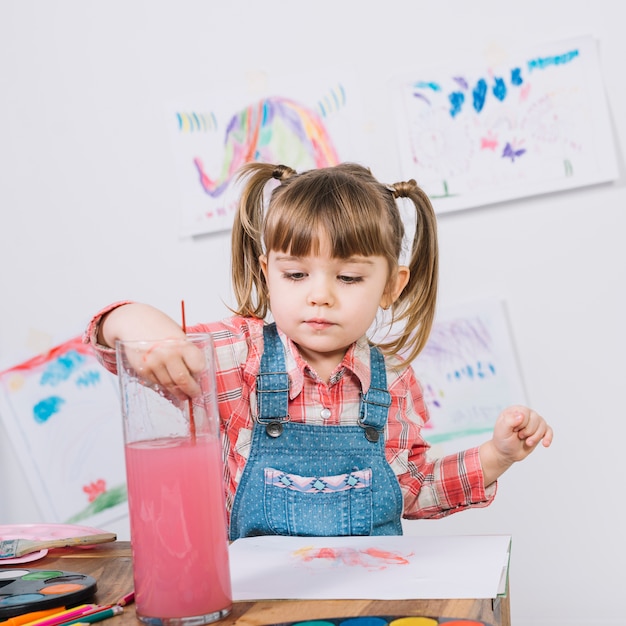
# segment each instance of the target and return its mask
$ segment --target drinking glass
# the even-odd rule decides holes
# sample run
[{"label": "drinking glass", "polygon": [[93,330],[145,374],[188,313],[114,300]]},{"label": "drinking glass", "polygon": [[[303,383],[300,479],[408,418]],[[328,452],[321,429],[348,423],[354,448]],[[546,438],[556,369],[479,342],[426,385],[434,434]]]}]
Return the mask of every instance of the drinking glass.
[{"label": "drinking glass", "polygon": [[[136,610],[138,619],[152,626],[199,626],[221,619],[230,612],[232,603],[219,421],[217,408],[213,341],[209,334],[190,334],[184,339],[155,342],[137,341],[117,341],[116,350],[122,409]],[[171,397],[163,387],[141,378],[141,364],[152,350],[190,350],[189,343],[204,355],[204,369],[195,378],[201,390],[196,397],[180,400]]]}]

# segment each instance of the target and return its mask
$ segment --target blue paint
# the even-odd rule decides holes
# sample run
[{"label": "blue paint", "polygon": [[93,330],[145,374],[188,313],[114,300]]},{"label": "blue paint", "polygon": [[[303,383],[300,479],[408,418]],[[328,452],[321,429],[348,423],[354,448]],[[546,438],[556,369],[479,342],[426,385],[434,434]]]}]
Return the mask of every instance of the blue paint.
[{"label": "blue paint", "polygon": [[33,416],[36,422],[41,423],[45,422],[53,415],[59,412],[60,409],[66,400],[58,396],[51,396],[36,403],[33,408]]},{"label": "blue paint", "polygon": [[507,88],[505,83],[503,79],[497,76],[495,79],[494,85],[492,89],[494,95],[499,101],[503,101],[506,97],[507,93]]},{"label": "blue paint", "polygon": [[453,118],[459,113],[464,102],[465,98],[464,94],[460,92],[452,92],[448,97],[451,105],[450,114]]},{"label": "blue paint", "polygon": [[91,370],[85,372],[77,378],[75,382],[78,387],[85,387],[94,386],[98,384],[101,379],[101,373],[95,370]]},{"label": "blue paint", "polygon": [[[553,66],[561,66],[571,62],[579,56],[580,52],[576,49],[563,54],[537,58],[526,62],[529,71],[547,68]],[[452,80],[459,88],[449,93],[448,98],[450,105],[450,114],[453,118],[460,113],[465,101],[465,96],[463,92],[469,89],[468,81],[462,76],[452,76]],[[476,113],[481,113],[485,105],[488,92],[488,84],[484,78],[479,78],[472,91],[473,107]],[[412,94],[414,98],[419,98],[431,106],[431,100],[417,90],[430,90],[434,92],[441,92],[442,88],[438,83],[431,81],[417,81],[411,85],[415,90]],[[498,101],[503,102],[507,97],[509,88],[505,77],[495,77],[491,92]],[[510,87],[518,87],[524,84],[524,78],[521,67],[513,67],[510,71]],[[503,157],[511,158],[512,161],[526,152],[525,150],[514,151],[509,147]]]},{"label": "blue paint", "polygon": [[[475,365],[469,364],[463,366],[446,375],[447,381],[452,381],[454,380],[459,382],[463,380],[476,381],[483,379],[496,374],[496,367],[491,363],[484,363],[478,360]],[[433,391],[432,390],[429,386],[429,391]],[[436,402],[432,403],[439,406]]]},{"label": "blue paint", "polygon": [[272,117],[271,113],[270,108],[267,101],[264,101],[262,109],[261,126],[263,129],[268,124],[268,120]]},{"label": "blue paint", "polygon": [[340,622],[338,626],[386,626],[389,624],[388,620],[378,617],[363,616],[361,617],[351,618]]},{"label": "blue paint", "polygon": [[55,386],[67,380],[85,361],[85,357],[74,350],[70,350],[66,354],[62,355],[54,361],[49,364],[42,374],[40,381],[40,385],[48,385]]},{"label": "blue paint", "polygon": [[339,89],[341,94],[341,100],[342,104],[345,104],[346,102],[346,93],[344,88],[343,85],[339,85]]},{"label": "blue paint", "polygon": [[438,92],[442,90],[439,84],[434,82],[419,81],[415,83],[414,82],[413,87],[419,89],[429,89],[433,91]]},{"label": "blue paint", "polygon": [[523,83],[523,79],[521,73],[521,69],[519,68],[513,68],[511,71],[511,84],[515,86],[519,86]]},{"label": "blue paint", "polygon": [[487,84],[484,79],[480,79],[477,83],[473,91],[473,106],[476,112],[480,113],[484,106],[486,94],[487,94]]},{"label": "blue paint", "polygon": [[545,69],[554,65],[563,65],[570,62],[579,56],[579,50],[573,50],[563,54],[539,58],[531,60],[527,63],[529,71],[532,71],[536,69]]},{"label": "blue paint", "polygon": [[30,602],[34,602],[40,600],[45,599],[45,595],[38,593],[21,593],[23,594],[0,598],[0,605],[3,606],[19,605],[26,604]]}]

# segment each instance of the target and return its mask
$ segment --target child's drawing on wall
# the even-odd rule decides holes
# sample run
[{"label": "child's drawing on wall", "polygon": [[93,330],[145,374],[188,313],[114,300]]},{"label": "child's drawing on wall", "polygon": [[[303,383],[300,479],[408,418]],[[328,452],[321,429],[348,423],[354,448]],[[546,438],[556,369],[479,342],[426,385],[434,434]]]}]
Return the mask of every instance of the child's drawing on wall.
[{"label": "child's drawing on wall", "polygon": [[394,98],[402,166],[405,176],[415,178],[431,198],[436,212],[456,210],[541,193],[609,181],[617,177],[617,164],[596,42],[590,38],[580,38],[548,45],[531,47],[518,54],[501,54],[497,62],[469,64],[464,58],[444,68],[416,71],[395,81]]},{"label": "child's drawing on wall", "polygon": [[443,450],[445,454],[464,449],[484,439],[485,433],[491,432],[497,416],[505,406],[527,403],[503,304],[496,301],[469,304],[442,311],[438,314],[427,344],[413,364],[416,374],[422,385],[430,420],[423,432],[426,439],[438,454]]},{"label": "child's drawing on wall", "polygon": [[76,337],[30,360],[0,372],[0,414],[26,478],[32,489],[41,512],[49,522],[105,524],[126,514],[126,486],[122,427],[117,380],[99,366],[89,347],[82,343],[81,337]]},{"label": "child's drawing on wall", "polygon": [[230,229],[237,194],[232,183],[236,172],[243,164],[253,161],[283,163],[299,171],[334,165],[350,157],[353,144],[352,135],[358,104],[348,77],[337,79],[307,75],[287,82],[283,85],[264,83],[261,89],[247,89],[233,81],[224,89],[212,89],[204,96],[168,107],[168,120],[181,194],[183,235],[193,235]]}]

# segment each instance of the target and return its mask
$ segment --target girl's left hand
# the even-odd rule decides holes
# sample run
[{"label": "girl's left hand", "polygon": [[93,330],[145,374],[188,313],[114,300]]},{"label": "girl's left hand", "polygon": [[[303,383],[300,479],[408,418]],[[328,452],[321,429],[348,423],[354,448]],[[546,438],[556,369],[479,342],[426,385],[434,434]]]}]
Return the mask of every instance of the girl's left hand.
[{"label": "girl's left hand", "polygon": [[494,427],[492,442],[498,454],[505,462],[512,463],[525,459],[537,446],[541,442],[544,447],[550,447],[553,437],[553,431],[544,418],[533,410],[523,406],[512,406],[504,410],[498,418]]}]

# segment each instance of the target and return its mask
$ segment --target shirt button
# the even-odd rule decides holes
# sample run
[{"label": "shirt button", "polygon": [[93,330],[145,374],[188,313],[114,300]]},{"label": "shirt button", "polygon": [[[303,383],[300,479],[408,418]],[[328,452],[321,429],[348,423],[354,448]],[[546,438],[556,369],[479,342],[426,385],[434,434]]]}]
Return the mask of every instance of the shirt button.
[{"label": "shirt button", "polygon": [[331,410],[327,408],[323,408],[320,412],[320,417],[324,420],[326,420],[330,418],[331,416]]}]

